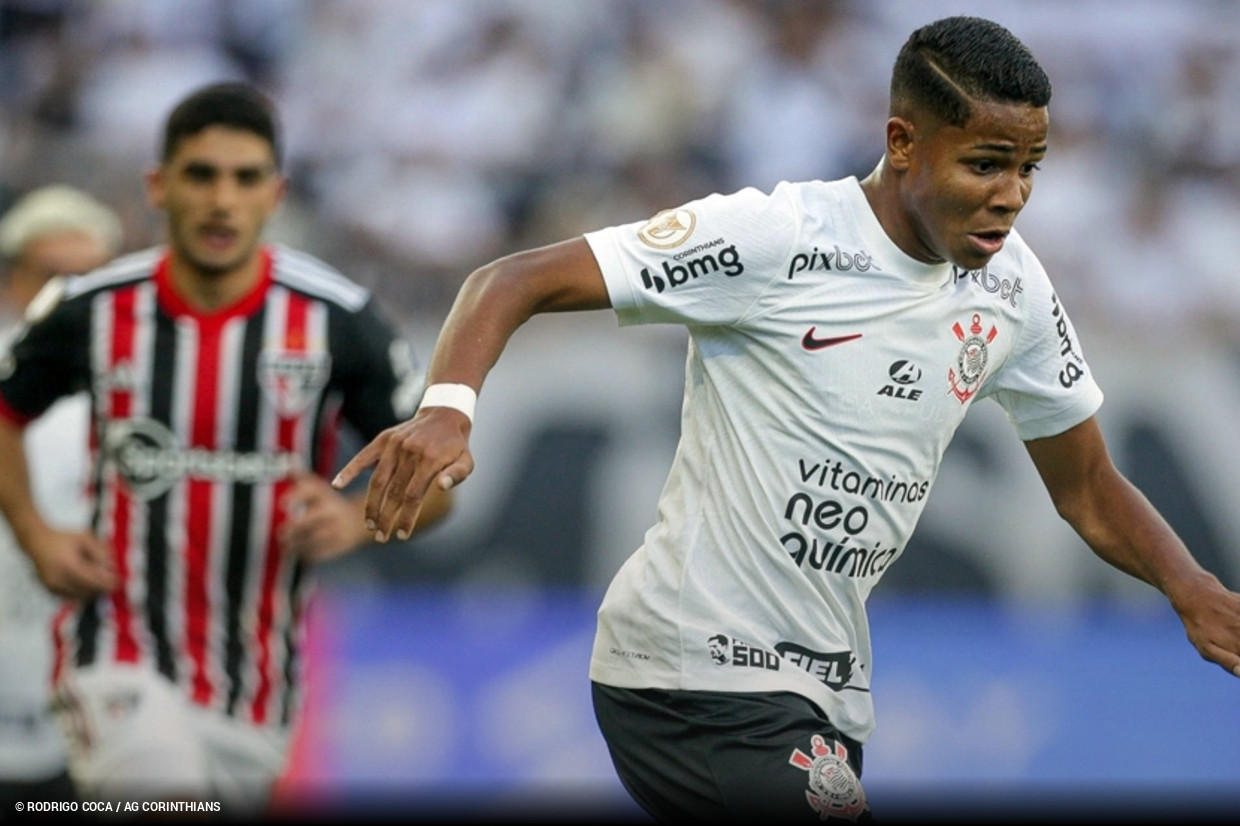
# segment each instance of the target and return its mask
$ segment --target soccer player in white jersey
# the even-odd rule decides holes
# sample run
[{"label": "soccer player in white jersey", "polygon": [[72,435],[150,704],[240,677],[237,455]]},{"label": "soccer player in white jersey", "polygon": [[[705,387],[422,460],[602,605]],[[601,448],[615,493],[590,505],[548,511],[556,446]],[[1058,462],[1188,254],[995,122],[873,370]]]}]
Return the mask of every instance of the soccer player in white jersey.
[{"label": "soccer player in white jersey", "polygon": [[[33,800],[71,800],[75,793],[67,772],[64,744],[50,708],[51,620],[59,602],[39,581],[29,558],[21,551],[6,524],[0,523],[0,811],[13,812],[17,804]],[[120,251],[123,241],[123,225],[116,212],[84,191],[62,184],[50,184],[24,194],[0,220],[0,254],[5,268],[0,294],[0,336],[13,336],[28,305],[50,279],[83,273],[103,265]],[[25,450],[36,459],[29,468],[35,505],[56,525],[80,529],[86,527],[89,517],[87,500],[89,400],[84,392],[63,399],[24,432]]]},{"label": "soccer player in white jersey", "polygon": [[[410,349],[382,315],[371,294],[316,258],[263,240],[263,230],[286,190],[277,117],[270,100],[249,85],[226,83],[198,89],[175,106],[164,126],[162,158],[146,177],[148,199],[167,216],[168,244],[120,257],[101,269],[49,286],[35,298],[24,329],[0,365],[0,507],[47,588],[75,603],[52,621],[56,652],[51,674],[59,715],[70,737],[69,767],[78,791],[89,800],[154,804],[248,816],[262,814],[286,761],[300,706],[304,626],[314,564],[366,544],[361,496],[346,497],[329,486],[338,427],[345,422],[371,438],[414,412],[423,384]],[[21,442],[22,428],[62,397],[82,389],[92,393],[92,529],[65,532],[48,523],[32,504]],[[451,504],[445,497],[431,504],[418,528],[434,523]]]},{"label": "soccer player in white jersey", "polygon": [[1071,322],[1039,261],[1014,228],[1047,148],[1050,80],[1025,46],[1006,29],[982,18],[952,17],[921,27],[908,38],[894,65],[883,156],[865,180],[811,181],[705,197],[638,222],[502,258],[473,272],[464,284],[431,357],[428,389],[417,415],[368,444],[344,467],[338,485],[373,465],[365,516],[378,541],[409,533],[427,492],[459,485],[475,468],[468,446],[476,393],[515,330],[535,313],[613,308],[621,324],[675,323],[690,331],[681,437],[652,529],[614,578],[601,606],[590,670],[597,718],[621,779],[634,798],[660,822],[868,820],[871,813],[860,781],[862,749],[874,728],[871,644],[864,603],[886,569],[899,562],[953,433],[973,403],[989,398],[1003,406],[1061,515],[1103,560],[1163,591],[1201,656],[1240,676],[1240,597],[1203,569],[1153,506],[1113,466],[1095,416],[1103,400]]}]

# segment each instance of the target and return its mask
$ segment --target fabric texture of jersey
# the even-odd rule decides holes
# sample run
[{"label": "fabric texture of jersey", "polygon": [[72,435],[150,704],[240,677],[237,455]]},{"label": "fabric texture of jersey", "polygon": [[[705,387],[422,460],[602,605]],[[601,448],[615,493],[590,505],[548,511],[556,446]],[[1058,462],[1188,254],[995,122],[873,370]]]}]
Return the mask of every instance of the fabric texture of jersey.
[{"label": "fabric texture of jersey", "polygon": [[680,440],[652,528],[614,578],[600,608],[590,671],[593,681],[620,687],[729,691],[794,691],[818,704],[842,733],[864,743],[874,729],[871,640],[863,604],[884,572],[901,554],[923,509],[946,447],[972,403],[986,397],[999,401],[1022,440],[1057,434],[1087,419],[1103,403],[1070,322],[1038,260],[1015,231],[984,270],[918,263],[898,249],[882,229],[855,177],[839,181],[781,184],[768,195],[753,189],[708,197],[639,222],[585,235],[602,270],[620,324],[678,323],[690,331]]},{"label": "fabric texture of jersey", "polygon": [[261,283],[234,305],[209,314],[195,311],[171,289],[168,260],[163,248],[134,253],[90,274],[50,285],[34,302],[36,316],[0,364],[0,413],[22,423],[41,415],[57,398],[86,388],[92,395],[93,528],[113,549],[122,588],[55,618],[56,681],[68,666],[105,662],[151,664],[180,685],[191,701],[255,724],[288,725],[296,708],[301,620],[311,590],[305,564],[281,554],[275,537],[285,517],[279,503],[299,467],[330,474],[339,422],[348,421],[366,440],[414,413],[423,382],[410,349],[376,309],[369,293],[316,259],[281,246],[264,248]]}]

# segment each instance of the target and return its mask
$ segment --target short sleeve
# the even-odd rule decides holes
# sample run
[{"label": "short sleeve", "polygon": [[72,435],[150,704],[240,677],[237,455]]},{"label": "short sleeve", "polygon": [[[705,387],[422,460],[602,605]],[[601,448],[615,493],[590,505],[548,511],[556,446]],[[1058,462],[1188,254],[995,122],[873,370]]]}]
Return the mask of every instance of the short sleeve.
[{"label": "short sleeve", "polygon": [[989,387],[983,392],[999,401],[1023,441],[1060,434],[1097,413],[1103,401],[1103,393],[1094,378],[1082,351],[1079,338],[1065,308],[1053,289],[1040,264],[1034,263],[1033,273],[1038,277],[1029,279],[1027,297],[1030,303],[1027,319],[1016,347],[1004,366],[988,383]]},{"label": "short sleeve", "polygon": [[602,270],[612,304],[621,324],[666,323],[730,325],[745,317],[779,274],[781,262],[786,261],[796,233],[797,212],[793,199],[779,187],[770,196],[750,187],[728,195],[712,195],[660,213],[646,221],[616,226],[584,235]]}]

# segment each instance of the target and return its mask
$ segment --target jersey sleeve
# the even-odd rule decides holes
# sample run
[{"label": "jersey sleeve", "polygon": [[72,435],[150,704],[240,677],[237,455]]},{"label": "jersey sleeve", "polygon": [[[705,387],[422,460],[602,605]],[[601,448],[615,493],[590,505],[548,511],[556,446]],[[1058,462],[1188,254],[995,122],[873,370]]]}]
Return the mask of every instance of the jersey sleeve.
[{"label": "jersey sleeve", "polygon": [[61,300],[59,282],[53,281],[32,301],[25,320],[0,346],[0,413],[22,425],[40,416],[60,398],[89,387],[88,340],[90,333],[90,311],[89,296],[78,296],[70,300]]},{"label": "jersey sleeve", "polygon": [[1025,267],[1030,276],[1027,293],[1030,304],[1027,318],[1015,350],[1003,368],[991,380],[991,386],[984,392],[999,402],[1023,441],[1060,434],[1094,415],[1102,404],[1103,395],[1085,359],[1074,327],[1040,264],[1033,260]]},{"label": "jersey sleeve", "polygon": [[727,325],[744,319],[780,272],[779,262],[786,261],[795,234],[796,210],[791,199],[778,189],[771,196],[750,187],[729,195],[713,195],[658,214],[646,221],[624,224],[584,234],[599,264],[614,308],[622,325],[652,323]]},{"label": "jersey sleeve", "polygon": [[336,342],[333,363],[337,365],[333,376],[343,393],[342,416],[366,439],[372,439],[382,431],[412,416],[421,397],[424,383],[424,372],[410,343],[396,332],[395,328],[378,308],[373,295],[358,311],[340,314],[333,338]]}]

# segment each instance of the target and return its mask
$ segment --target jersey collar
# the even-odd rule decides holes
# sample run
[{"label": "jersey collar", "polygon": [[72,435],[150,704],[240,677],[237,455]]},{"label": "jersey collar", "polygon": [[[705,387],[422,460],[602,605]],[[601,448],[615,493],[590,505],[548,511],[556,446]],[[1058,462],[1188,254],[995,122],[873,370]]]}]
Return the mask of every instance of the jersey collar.
[{"label": "jersey collar", "polygon": [[875,259],[881,262],[890,262],[890,267],[884,267],[884,272],[894,273],[903,280],[926,287],[936,288],[950,282],[953,277],[953,266],[947,262],[932,264],[916,260],[899,248],[882,227],[856,177],[851,175],[849,191],[850,202],[863,240],[874,252]]},{"label": "jersey collar", "polygon": [[174,316],[190,316],[201,322],[212,322],[221,323],[231,318],[251,316],[261,307],[266,293],[272,281],[272,256],[269,246],[259,248],[260,264],[260,275],[258,281],[250,291],[231,304],[209,312],[193,307],[175,288],[171,280],[170,253],[166,252],[156,265],[155,276],[158,300],[165,311]]}]

